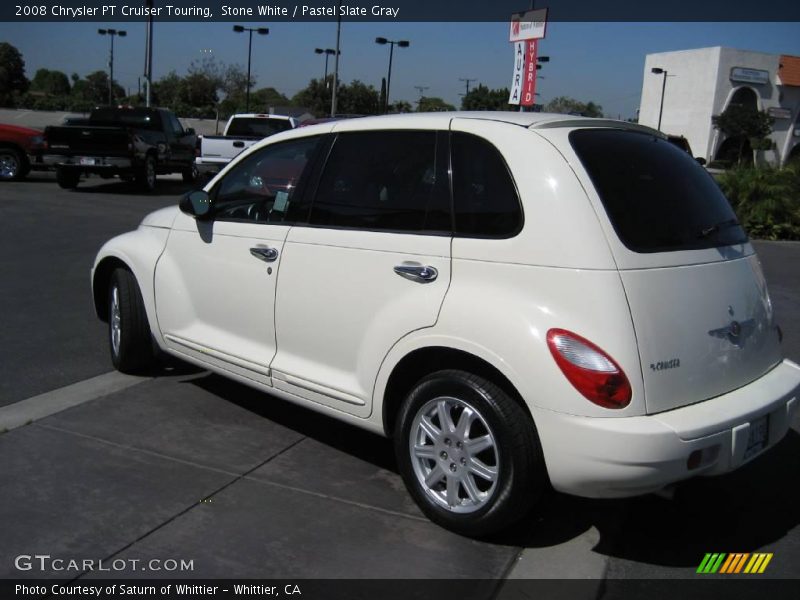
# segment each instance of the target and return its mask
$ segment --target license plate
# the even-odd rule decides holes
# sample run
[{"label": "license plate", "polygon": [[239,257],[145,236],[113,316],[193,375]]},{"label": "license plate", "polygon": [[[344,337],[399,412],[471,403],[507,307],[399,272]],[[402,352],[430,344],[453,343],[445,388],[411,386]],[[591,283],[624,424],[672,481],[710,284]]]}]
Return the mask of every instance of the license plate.
[{"label": "license plate", "polygon": [[750,423],[748,438],[744,459],[746,460],[762,451],[766,447],[768,440],[768,432],[769,416],[767,415]]},{"label": "license plate", "polygon": [[80,160],[80,164],[83,165],[95,165],[95,159],[93,158],[81,157]]}]

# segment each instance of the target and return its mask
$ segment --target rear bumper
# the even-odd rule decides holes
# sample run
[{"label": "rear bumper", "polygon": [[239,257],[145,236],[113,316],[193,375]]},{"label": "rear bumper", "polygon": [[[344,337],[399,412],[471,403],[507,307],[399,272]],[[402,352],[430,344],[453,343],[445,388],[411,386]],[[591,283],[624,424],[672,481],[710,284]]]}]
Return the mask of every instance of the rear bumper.
[{"label": "rear bumper", "polygon": [[54,166],[73,167],[88,170],[99,170],[129,169],[134,166],[131,159],[120,157],[75,156],[51,155],[46,154],[42,158],[42,162],[48,166]]},{"label": "rear bumper", "polygon": [[204,160],[199,158],[194,161],[199,174],[214,175],[220,172],[231,160],[215,161]]},{"label": "rear bumper", "polygon": [[[621,418],[597,418],[577,416],[537,409],[534,413],[550,478],[554,488],[560,491],[586,497],[605,498],[631,496],[657,491],[673,483],[698,475],[717,475],[737,469],[779,442],[787,433],[800,400],[800,367],[789,360],[784,361],[757,380],[730,393],[696,404],[653,415]],[[755,453],[747,448],[751,424],[768,415],[768,435],[765,448]],[[704,451],[702,463],[689,469],[688,459],[695,451]]]}]

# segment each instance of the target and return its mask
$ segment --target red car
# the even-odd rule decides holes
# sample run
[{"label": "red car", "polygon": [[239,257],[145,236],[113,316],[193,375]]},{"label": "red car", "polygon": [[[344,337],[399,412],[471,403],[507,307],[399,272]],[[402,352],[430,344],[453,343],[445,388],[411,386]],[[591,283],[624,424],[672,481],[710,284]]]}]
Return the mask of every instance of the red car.
[{"label": "red car", "polygon": [[41,153],[45,146],[42,131],[13,125],[0,124],[0,181],[18,180],[25,177],[30,170],[33,163],[40,161]]}]

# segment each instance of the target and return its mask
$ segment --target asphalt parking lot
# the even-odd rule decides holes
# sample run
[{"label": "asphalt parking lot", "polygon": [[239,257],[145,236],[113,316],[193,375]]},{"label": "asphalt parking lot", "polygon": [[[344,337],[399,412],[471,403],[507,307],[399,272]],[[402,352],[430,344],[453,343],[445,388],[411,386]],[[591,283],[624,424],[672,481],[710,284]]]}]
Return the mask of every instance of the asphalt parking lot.
[{"label": "asphalt parking lot", "polygon": [[[556,495],[516,530],[485,542],[463,538],[435,526],[421,515],[403,488],[388,441],[208,373],[177,365],[152,377],[134,378],[111,373],[105,326],[94,317],[89,290],[89,271],[95,252],[109,237],[134,228],[147,212],[175,203],[186,187],[175,178],[161,178],[156,195],[143,196],[129,183],[94,178],[82,183],[77,191],[60,190],[49,173],[33,173],[27,181],[0,185],[0,310],[4,343],[0,347],[0,418],[20,402],[64,402],[69,408],[0,434],[0,524],[0,578],[95,577],[89,570],[19,569],[15,557],[42,553],[65,559],[125,560],[125,568],[102,577],[485,579],[470,590],[471,597],[503,596],[503,579],[532,578],[605,580],[587,589],[592,597],[623,597],[621,582],[632,579],[692,578],[705,552],[771,552],[775,555],[763,578],[797,578],[800,551],[800,418],[781,445],[731,476],[687,482],[670,498],[652,496],[616,501],[595,501]],[[800,243],[756,243],[765,269],[788,357],[800,362]],[[191,571],[142,570],[142,564],[153,559],[194,561]]]}]

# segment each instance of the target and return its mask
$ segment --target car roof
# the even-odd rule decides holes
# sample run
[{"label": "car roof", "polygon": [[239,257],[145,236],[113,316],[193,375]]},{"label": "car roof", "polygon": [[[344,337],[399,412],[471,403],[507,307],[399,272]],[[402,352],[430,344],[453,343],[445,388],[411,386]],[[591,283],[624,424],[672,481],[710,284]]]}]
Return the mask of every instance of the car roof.
[{"label": "car roof", "polygon": [[339,132],[419,128],[449,130],[452,119],[470,119],[488,121],[534,129],[573,128],[589,127],[622,129],[644,132],[664,138],[662,133],[648,127],[624,121],[584,117],[564,114],[533,112],[489,111],[453,111],[447,112],[409,113],[362,117],[357,119],[344,119],[311,125],[276,134],[258,142],[252,149],[284,140],[324,133]]}]

